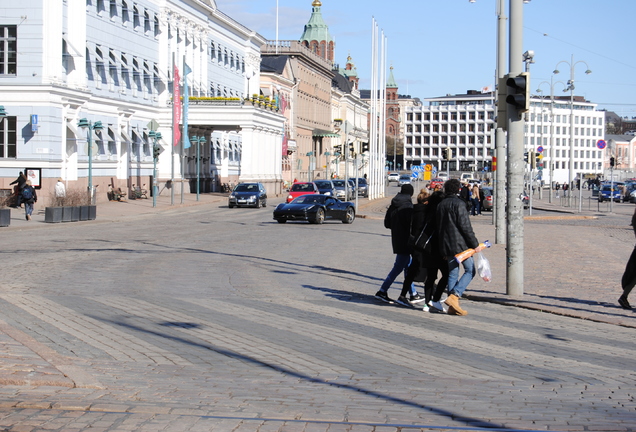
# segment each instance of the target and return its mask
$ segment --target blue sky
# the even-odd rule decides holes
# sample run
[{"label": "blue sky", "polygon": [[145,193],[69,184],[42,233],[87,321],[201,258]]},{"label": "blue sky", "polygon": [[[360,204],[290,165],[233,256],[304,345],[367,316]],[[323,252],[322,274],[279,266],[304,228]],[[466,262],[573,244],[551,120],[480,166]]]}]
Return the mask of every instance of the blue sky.
[{"label": "blue sky", "polygon": [[[422,98],[462,93],[470,89],[479,90],[494,83],[496,44],[496,29],[495,0],[427,0],[406,1],[352,0],[322,0],[322,14],[336,43],[336,61],[343,67],[349,54],[356,65],[362,88],[370,88],[372,19],[375,18],[388,40],[387,63],[393,66],[400,93]],[[634,48],[636,9],[636,0],[531,0],[524,8],[524,50],[535,51],[535,62],[530,68],[533,94],[542,82],[541,89],[549,96],[552,72],[560,61],[574,61],[575,95],[580,95],[606,109],[628,117],[636,117],[636,52]],[[273,41],[276,35],[276,0],[216,0],[217,7],[232,18]],[[312,0],[278,0],[279,22],[279,40],[298,40],[310,16]],[[560,74],[554,76],[554,95],[563,95],[563,86],[557,82],[570,79],[570,67],[566,64],[559,64]],[[586,76],[586,63],[593,73]]]}]

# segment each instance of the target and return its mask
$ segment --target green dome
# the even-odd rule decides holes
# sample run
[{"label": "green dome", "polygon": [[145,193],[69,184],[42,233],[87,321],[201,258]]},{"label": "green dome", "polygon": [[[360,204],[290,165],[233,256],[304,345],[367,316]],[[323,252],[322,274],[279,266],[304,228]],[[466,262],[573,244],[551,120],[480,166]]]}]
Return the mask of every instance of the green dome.
[{"label": "green dome", "polygon": [[309,21],[304,27],[304,31],[300,39],[301,42],[320,41],[332,42],[333,40],[328,30],[328,27],[322,16],[320,8],[323,4],[318,0],[314,0],[312,4],[312,14]]}]

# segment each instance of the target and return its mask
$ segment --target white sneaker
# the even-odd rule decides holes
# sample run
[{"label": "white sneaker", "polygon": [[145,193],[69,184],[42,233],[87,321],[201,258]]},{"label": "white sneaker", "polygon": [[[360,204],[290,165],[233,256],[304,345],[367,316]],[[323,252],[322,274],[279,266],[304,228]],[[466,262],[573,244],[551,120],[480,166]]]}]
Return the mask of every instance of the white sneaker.
[{"label": "white sneaker", "polygon": [[425,304],[426,305],[422,306],[422,311],[424,312],[428,312],[430,311],[429,306]]},{"label": "white sneaker", "polygon": [[448,311],[448,306],[440,301],[430,301],[429,304],[432,307],[441,312],[447,313]]}]

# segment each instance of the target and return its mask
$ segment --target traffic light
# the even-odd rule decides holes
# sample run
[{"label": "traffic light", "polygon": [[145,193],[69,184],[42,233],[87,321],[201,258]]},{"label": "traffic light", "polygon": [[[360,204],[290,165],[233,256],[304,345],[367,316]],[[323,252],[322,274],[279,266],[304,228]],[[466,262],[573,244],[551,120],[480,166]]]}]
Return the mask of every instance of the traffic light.
[{"label": "traffic light", "polygon": [[506,100],[507,96],[507,90],[506,77],[502,78],[499,78],[498,82],[497,91],[497,128],[500,128],[507,131],[507,124],[508,120],[507,115],[507,104]]},{"label": "traffic light", "polygon": [[536,169],[537,163],[536,153],[533,151],[532,151],[530,152],[529,153],[530,166],[531,170],[532,170]]},{"label": "traffic light", "polygon": [[158,159],[162,151],[163,150],[161,146],[157,144],[154,144],[153,147],[153,157],[154,159]]},{"label": "traffic light", "polygon": [[524,162],[527,164],[529,161],[529,154],[528,152],[524,152]]},{"label": "traffic light", "polygon": [[337,145],[333,146],[333,155],[335,156],[339,156],[341,153],[342,146],[340,145]]},{"label": "traffic light", "polygon": [[362,151],[363,153],[368,152],[369,152],[369,143],[367,142],[363,142],[362,145]]},{"label": "traffic light", "polygon": [[529,111],[530,96],[529,73],[523,72],[515,77],[508,77],[506,82],[508,89],[506,101],[509,105],[513,105],[519,115]]},{"label": "traffic light", "polygon": [[610,157],[610,167],[614,167],[615,165],[615,159],[614,157]]},{"label": "traffic light", "polygon": [[444,148],[442,153],[444,158],[444,160],[449,161],[452,159],[452,152],[450,148]]},{"label": "traffic light", "polygon": [[535,167],[541,169],[543,168],[542,162],[543,156],[541,153],[537,152],[536,154],[535,152]]},{"label": "traffic light", "polygon": [[351,157],[355,156],[354,144],[352,143],[350,143],[348,144],[349,148],[349,156]]}]

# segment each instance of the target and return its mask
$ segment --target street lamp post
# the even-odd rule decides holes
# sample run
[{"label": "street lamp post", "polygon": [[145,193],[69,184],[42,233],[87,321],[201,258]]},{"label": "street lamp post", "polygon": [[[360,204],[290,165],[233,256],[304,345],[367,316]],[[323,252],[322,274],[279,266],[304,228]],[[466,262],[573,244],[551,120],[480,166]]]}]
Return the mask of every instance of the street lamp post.
[{"label": "street lamp post", "polygon": [[567,83],[567,86],[564,92],[570,91],[570,127],[569,158],[569,183],[568,206],[572,207],[572,188],[574,180],[574,111],[573,104],[574,78],[575,66],[580,63],[585,64],[586,68],[585,74],[589,74],[592,72],[585,61],[574,61],[574,56],[572,55],[570,62],[562,61],[557,64],[553,73],[558,74],[559,72],[558,68],[561,63],[566,63],[570,68],[570,78]]},{"label": "street lamp post", "polygon": [[[549,156],[550,161],[549,165],[550,187],[549,202],[552,203],[553,188],[554,180],[554,85],[559,83],[565,85],[562,81],[553,82],[554,77],[552,75],[550,82],[544,81],[539,84],[539,88],[537,90],[538,94],[543,92],[540,88],[542,84],[550,84],[550,133]],[[542,98],[542,112],[543,110],[543,96]]]},{"label": "street lamp post", "polygon": [[159,156],[163,150],[163,149],[158,142],[162,137],[161,133],[153,130],[150,130],[148,134],[149,137],[153,139],[153,178],[152,189],[153,203],[153,207],[156,207],[157,191],[158,191],[157,184],[157,163]]},{"label": "street lamp post", "polygon": [[87,128],[88,160],[88,189],[89,197],[91,204],[94,204],[94,198],[92,176],[92,160],[93,156],[92,139],[92,133],[94,129],[96,131],[104,129],[101,121],[96,121],[93,125],[92,121],[87,120],[86,118],[81,118],[78,123],[78,127],[83,128]]},{"label": "street lamp post", "polygon": [[190,141],[196,143],[196,200],[199,201],[200,197],[200,163],[201,159],[200,154],[200,144],[206,142],[205,136],[197,137],[199,136],[194,136],[190,138]]}]

